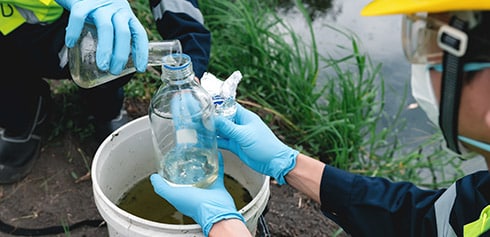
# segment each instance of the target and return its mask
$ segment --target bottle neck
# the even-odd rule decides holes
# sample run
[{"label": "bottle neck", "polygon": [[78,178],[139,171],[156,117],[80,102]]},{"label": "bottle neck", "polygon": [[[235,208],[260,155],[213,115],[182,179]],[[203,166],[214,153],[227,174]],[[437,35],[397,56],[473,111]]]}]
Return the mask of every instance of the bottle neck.
[{"label": "bottle neck", "polygon": [[185,54],[171,54],[163,58],[161,79],[165,82],[171,84],[179,84],[186,83],[194,79],[194,74],[191,61],[189,56]]}]

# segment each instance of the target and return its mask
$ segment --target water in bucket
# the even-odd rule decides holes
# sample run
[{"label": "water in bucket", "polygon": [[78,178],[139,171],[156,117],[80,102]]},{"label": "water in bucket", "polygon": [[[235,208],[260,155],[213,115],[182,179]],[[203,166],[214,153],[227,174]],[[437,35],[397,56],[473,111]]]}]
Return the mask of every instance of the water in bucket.
[{"label": "water in bucket", "polygon": [[[123,194],[123,196],[118,203],[118,207],[136,216],[149,220],[162,223],[171,224],[196,224],[193,220],[177,211],[172,205],[155,193],[148,177],[141,180],[127,192]],[[225,187],[234,199],[236,208],[239,210],[252,200],[251,194],[238,182],[230,176],[225,174],[224,179]]]}]

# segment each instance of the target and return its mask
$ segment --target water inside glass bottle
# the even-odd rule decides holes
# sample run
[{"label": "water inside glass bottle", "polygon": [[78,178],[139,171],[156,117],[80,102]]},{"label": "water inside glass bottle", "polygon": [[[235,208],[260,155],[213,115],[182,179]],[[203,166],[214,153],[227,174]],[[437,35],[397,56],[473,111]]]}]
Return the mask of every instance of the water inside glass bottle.
[{"label": "water inside glass bottle", "polygon": [[[72,78],[77,85],[83,88],[91,88],[119,78],[125,75],[132,73],[136,71],[132,59],[130,55],[125,69],[118,75],[114,75],[107,71],[101,71],[97,66],[96,62],[97,32],[95,26],[86,23],[80,37],[76,45],[68,50],[69,67]],[[164,40],[162,41],[149,41],[149,49],[148,66],[161,66],[163,62],[162,57],[173,54],[182,54],[182,48],[179,40]]]},{"label": "water inside glass bottle", "polygon": [[177,186],[184,186],[207,187],[216,181],[219,169],[217,139],[214,122],[215,116],[213,103],[209,94],[194,80],[195,76],[190,56],[182,54],[173,54],[164,58],[175,58],[171,61],[182,63],[168,63],[170,60],[163,64],[161,78],[163,83],[153,96],[150,102],[149,111],[149,117],[152,134],[152,140],[154,145],[157,171],[169,184]]}]

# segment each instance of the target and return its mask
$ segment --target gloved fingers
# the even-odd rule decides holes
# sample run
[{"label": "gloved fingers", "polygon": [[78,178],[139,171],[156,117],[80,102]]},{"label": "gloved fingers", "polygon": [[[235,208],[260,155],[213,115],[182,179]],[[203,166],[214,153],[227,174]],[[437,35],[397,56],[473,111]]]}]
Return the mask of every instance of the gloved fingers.
[{"label": "gloved fingers", "polygon": [[223,136],[218,136],[217,141],[218,145],[218,149],[219,148],[231,151],[230,146],[230,140],[222,137]]},{"label": "gloved fingers", "polygon": [[167,191],[170,187],[167,183],[159,174],[155,173],[150,176],[150,181],[154,189],[155,193],[156,193],[164,199],[167,194],[172,192],[167,192]]},{"label": "gloved fingers", "polygon": [[[160,196],[165,199],[173,205],[178,209],[183,208],[179,205],[183,198],[194,192],[199,193],[198,188],[190,187],[174,187],[170,185],[158,173],[154,173],[150,175],[150,181],[153,187],[155,192]],[[192,206],[194,202],[187,203]],[[193,200],[191,197],[188,201]]]},{"label": "gloved fingers", "polygon": [[249,144],[249,138],[250,130],[242,129],[242,125],[238,125],[234,123],[228,119],[222,116],[216,116],[215,120],[215,124],[216,130],[218,136],[217,141],[219,148],[228,150],[240,157],[244,155],[242,151],[241,146]]},{"label": "gloved fingers", "polygon": [[112,21],[114,29],[114,45],[111,59],[110,64],[110,73],[116,75],[120,74],[125,67],[127,63],[131,48],[131,34],[129,24],[129,20],[133,15],[125,9],[120,9],[112,16]]},{"label": "gloved fingers", "polygon": [[193,94],[189,91],[183,91],[180,93],[176,94],[171,98],[171,102],[170,104],[173,118],[172,119],[175,126],[177,130],[182,129],[198,129],[203,127],[202,120],[202,114],[199,113],[201,109],[199,100],[193,96]]},{"label": "gloved fingers", "polygon": [[228,139],[232,139],[236,137],[238,134],[239,125],[238,125],[234,123],[228,119],[222,116],[216,116],[215,121],[215,126],[218,136],[221,137]]},{"label": "gloved fingers", "polygon": [[239,130],[242,132],[234,137],[241,146],[248,146],[253,144],[263,139],[271,139],[279,142],[282,144],[277,137],[272,131],[259,116],[255,113],[247,109],[240,105],[239,106],[236,115],[237,124],[242,124],[243,126],[247,126],[247,129]]},{"label": "gloved fingers", "polygon": [[241,122],[241,118],[246,111],[246,110],[241,104],[237,102],[236,105],[237,110],[236,111],[234,118],[235,122],[238,124],[242,124]]},{"label": "gloved fingers", "polygon": [[[190,89],[188,93],[183,93],[181,94],[182,98],[181,98],[183,105],[184,103],[185,108],[189,114],[193,115],[198,114],[200,114],[201,110],[201,101],[197,98],[196,98],[194,94],[190,91]],[[200,117],[192,116],[193,120],[197,120],[200,121]],[[193,122],[198,122],[196,121],[195,121]]]},{"label": "gloved fingers", "polygon": [[245,108],[240,104],[237,103],[237,111],[235,117],[236,123],[242,125],[259,122],[265,125],[260,117],[255,113]]},{"label": "gloved fingers", "polygon": [[113,10],[108,7],[103,7],[94,11],[91,15],[94,20],[94,23],[97,29],[98,40],[97,44],[96,57],[96,62],[99,69],[103,71],[109,71],[111,63],[111,58],[113,54],[115,31],[114,26],[111,19],[112,17]]},{"label": "gloved fingers", "polygon": [[144,72],[146,69],[148,58],[148,39],[144,28],[133,13],[129,4],[127,1],[89,0],[91,1],[76,1],[70,5],[70,11],[69,22],[66,30],[65,43],[68,48],[72,48],[75,45],[79,38],[85,22],[92,23],[96,25],[98,37],[96,60],[98,68],[103,71],[108,71],[116,75],[120,74],[127,64],[129,54],[133,49],[133,60],[137,71]]},{"label": "gloved fingers", "polygon": [[74,3],[70,12],[68,24],[66,28],[65,44],[68,48],[72,48],[76,44],[84,26],[87,16],[92,12],[93,8],[91,1],[79,1]]},{"label": "gloved fingers", "polygon": [[[225,190],[224,185],[224,163],[223,158],[220,151],[218,154],[219,163],[218,176],[216,181],[212,185],[207,188],[185,187],[173,187],[168,184],[158,173],[154,173],[150,175],[150,181],[154,189],[155,193],[172,203],[172,204],[178,208],[184,208],[182,207],[177,207],[180,200],[185,197],[189,201],[188,205],[199,203],[201,198],[192,199],[191,196],[198,197],[203,197],[214,192],[220,192]],[[193,194],[190,196],[188,195]]]},{"label": "gloved fingers", "polygon": [[132,55],[135,68],[139,72],[144,72],[147,68],[149,53],[149,41],[144,27],[136,17],[132,14],[133,15],[130,19],[128,24],[131,32],[132,44]]},{"label": "gloved fingers", "polygon": [[241,149],[234,139],[229,139],[228,136],[233,132],[224,133],[220,131],[224,129],[229,129],[227,128],[221,128],[221,126],[227,126],[223,124],[226,123],[230,123],[231,126],[237,126],[234,124],[228,119],[221,116],[217,116],[215,124],[217,133],[217,140],[218,148],[227,150],[233,153],[238,156],[241,154]]},{"label": "gloved fingers", "polygon": [[173,115],[178,118],[179,117],[188,117],[195,113],[199,112],[198,102],[196,98],[194,98],[190,90],[185,92],[185,90],[173,95],[172,99],[171,97],[171,104],[170,102],[172,114]]},{"label": "gloved fingers", "polygon": [[200,225],[207,236],[210,229],[214,223],[220,220],[228,218],[236,218],[244,221],[244,217],[237,212],[233,199],[224,186],[224,164],[222,155],[218,152],[219,164],[218,180],[208,188],[184,187],[175,187],[168,185],[164,179],[159,174],[153,174],[149,177],[156,193],[164,198],[183,214],[191,217]]},{"label": "gloved fingers", "polygon": [[150,181],[155,191],[158,195],[166,200],[172,205],[180,212],[186,215],[188,215],[192,218],[197,221],[194,216],[193,209],[201,202],[200,198],[192,198],[195,197],[201,197],[200,189],[191,187],[173,187],[168,184],[159,174],[155,173],[150,176]]},{"label": "gloved fingers", "polygon": [[179,202],[179,200],[193,192],[198,193],[200,192],[198,188],[190,187],[173,187],[168,184],[158,173],[154,173],[150,175],[150,181],[154,189],[155,193],[156,193],[160,196],[168,201],[173,205],[177,207]]},{"label": "gloved fingers", "polygon": [[247,155],[243,153],[240,147],[235,143],[227,139],[224,139],[219,137],[218,140],[218,147],[221,149],[227,150],[231,152],[244,162],[247,164],[249,159]]}]

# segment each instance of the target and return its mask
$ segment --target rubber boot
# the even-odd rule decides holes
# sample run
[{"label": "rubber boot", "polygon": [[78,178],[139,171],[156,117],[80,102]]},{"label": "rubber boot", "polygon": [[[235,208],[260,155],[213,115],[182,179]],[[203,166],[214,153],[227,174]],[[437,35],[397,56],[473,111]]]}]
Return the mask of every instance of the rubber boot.
[{"label": "rubber boot", "polygon": [[37,107],[31,125],[21,132],[14,132],[3,129],[0,130],[0,183],[3,184],[13,183],[22,179],[30,173],[36,160],[39,158],[40,154],[42,135],[45,125],[47,122],[48,112],[46,99],[40,96],[39,98]]}]

